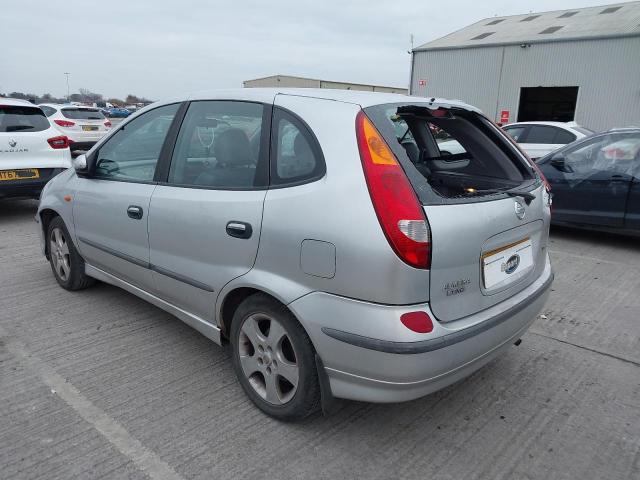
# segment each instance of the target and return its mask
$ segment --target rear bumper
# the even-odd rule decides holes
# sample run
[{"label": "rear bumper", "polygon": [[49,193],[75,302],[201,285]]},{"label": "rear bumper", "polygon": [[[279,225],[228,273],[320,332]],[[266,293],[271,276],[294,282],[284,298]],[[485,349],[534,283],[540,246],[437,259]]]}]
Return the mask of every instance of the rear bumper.
[{"label": "rear bumper", "polygon": [[496,357],[521,336],[535,319],[547,300],[553,276],[548,259],[543,274],[531,285],[508,300],[469,317],[443,325],[435,322],[433,333],[425,334],[412,333],[399,322],[400,315],[410,311],[425,311],[434,319],[428,304],[405,306],[388,306],[372,304],[321,293],[314,293],[301,298],[289,305],[304,325],[325,365],[333,395],[337,397],[370,402],[393,402],[411,400],[441,389],[472,373]]},{"label": "rear bumper", "polygon": [[40,177],[37,179],[22,180],[0,181],[0,198],[21,197],[30,197],[37,198],[47,182],[66,169],[62,168],[53,168],[51,169],[38,169],[40,173]]}]

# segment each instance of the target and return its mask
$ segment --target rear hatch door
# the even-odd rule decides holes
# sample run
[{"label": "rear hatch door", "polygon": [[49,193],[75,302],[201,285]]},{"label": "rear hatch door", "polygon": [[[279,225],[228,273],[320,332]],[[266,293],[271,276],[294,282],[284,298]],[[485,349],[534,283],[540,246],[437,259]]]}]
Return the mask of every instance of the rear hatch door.
[{"label": "rear hatch door", "polygon": [[431,257],[429,295],[432,311],[439,321],[448,322],[464,318],[507,299],[531,284],[544,271],[550,217],[549,196],[540,176],[509,136],[474,109],[434,103],[425,104],[390,104],[370,107],[365,110],[387,142],[402,165],[424,209],[431,233]]}]

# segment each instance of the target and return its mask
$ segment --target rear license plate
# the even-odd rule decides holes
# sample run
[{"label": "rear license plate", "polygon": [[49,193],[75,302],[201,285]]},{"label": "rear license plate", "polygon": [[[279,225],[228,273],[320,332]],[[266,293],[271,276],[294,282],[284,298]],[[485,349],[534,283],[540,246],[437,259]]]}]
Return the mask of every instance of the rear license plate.
[{"label": "rear license plate", "polygon": [[527,238],[516,243],[508,245],[486,253],[482,255],[482,264],[484,284],[485,289],[491,289],[501,284],[506,285],[515,281],[531,270],[533,267],[533,252],[531,238]]},{"label": "rear license plate", "polygon": [[23,180],[36,179],[40,177],[39,170],[37,169],[22,169],[18,170],[8,170],[0,171],[0,181],[6,181]]},{"label": "rear license plate", "polygon": [[97,131],[99,127],[97,126],[87,125],[83,125],[82,128],[83,131]]}]

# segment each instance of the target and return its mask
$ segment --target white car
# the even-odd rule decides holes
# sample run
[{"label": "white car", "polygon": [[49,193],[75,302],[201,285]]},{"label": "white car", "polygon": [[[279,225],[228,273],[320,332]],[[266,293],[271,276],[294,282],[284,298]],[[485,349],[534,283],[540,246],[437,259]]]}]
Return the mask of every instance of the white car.
[{"label": "white car", "polygon": [[71,143],[71,150],[88,150],[107,133],[110,131],[112,124],[103,114],[99,108],[80,106],[69,104],[62,105],[56,104],[43,104],[39,105],[55,127],[63,134],[68,137]]},{"label": "white car", "polygon": [[71,166],[71,156],[68,138],[51,125],[41,108],[25,100],[0,98],[0,198],[13,197],[38,197],[45,184],[56,175]]},{"label": "white car", "polygon": [[522,122],[514,123],[504,126],[503,130],[509,134],[533,160],[544,156],[564,146],[577,140],[593,134],[594,132],[581,126],[574,122],[550,122],[538,121],[536,122]]},{"label": "white car", "polygon": [[[508,133],[533,160],[541,157],[577,140],[593,134],[594,132],[573,122],[543,122],[522,122],[514,123],[504,126],[503,130]],[[453,155],[465,153],[464,147],[455,140],[445,138],[437,141],[439,148],[443,156]]]}]

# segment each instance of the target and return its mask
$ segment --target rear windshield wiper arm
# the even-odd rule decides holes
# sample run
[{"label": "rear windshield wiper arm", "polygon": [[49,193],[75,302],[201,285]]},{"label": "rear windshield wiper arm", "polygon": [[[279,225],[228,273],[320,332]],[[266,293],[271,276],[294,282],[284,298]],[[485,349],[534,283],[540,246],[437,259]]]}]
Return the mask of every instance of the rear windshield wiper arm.
[{"label": "rear windshield wiper arm", "polygon": [[528,206],[528,204],[537,197],[530,192],[513,189],[508,190],[490,189],[485,190],[475,190],[475,194],[492,194],[503,193],[509,196],[514,197],[523,197]]}]

